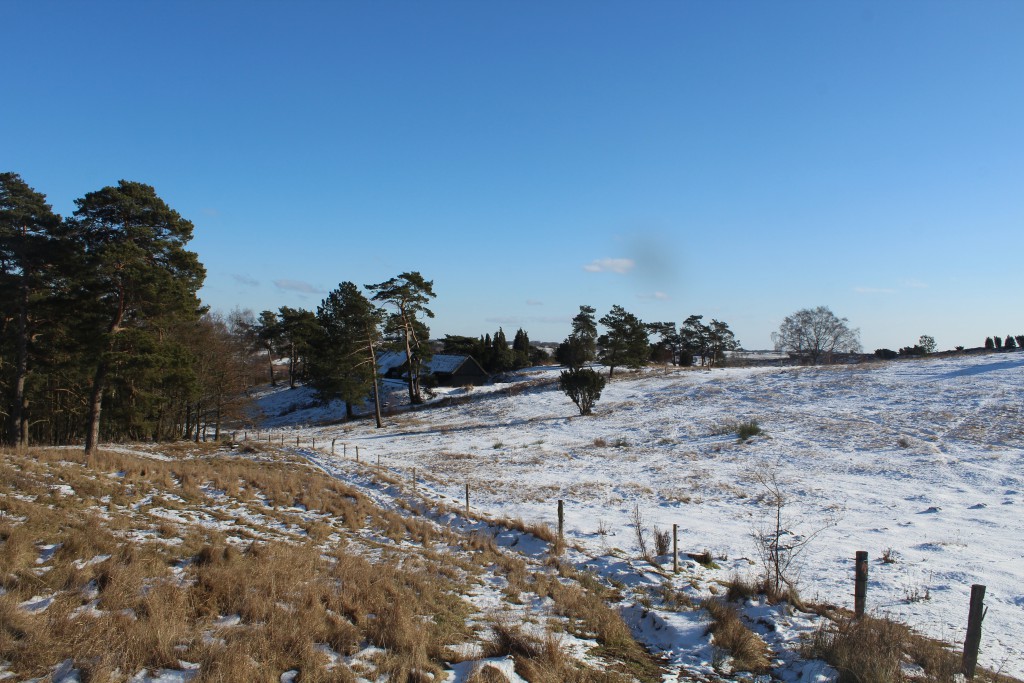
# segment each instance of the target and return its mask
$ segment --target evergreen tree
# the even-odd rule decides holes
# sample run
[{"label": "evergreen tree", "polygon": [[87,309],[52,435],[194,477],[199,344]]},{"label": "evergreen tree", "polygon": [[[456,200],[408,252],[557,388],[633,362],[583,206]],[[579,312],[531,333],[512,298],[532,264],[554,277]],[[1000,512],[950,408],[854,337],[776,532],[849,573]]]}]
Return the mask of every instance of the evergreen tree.
[{"label": "evergreen tree", "polygon": [[513,356],[512,363],[513,369],[520,369],[528,366],[531,362],[531,347],[528,335],[521,327],[517,331],[512,344],[512,352]]},{"label": "evergreen tree", "polygon": [[315,314],[311,311],[303,309],[294,309],[283,305],[278,311],[278,328],[283,348],[287,350],[289,358],[289,387],[295,389],[297,380],[306,378],[306,358],[316,341],[320,330]]},{"label": "evergreen tree", "polygon": [[481,344],[481,339],[472,337],[456,335],[446,335],[442,342],[442,353],[456,355],[467,355],[475,357],[480,362],[480,356],[478,356]]},{"label": "evergreen tree", "polygon": [[648,329],[638,317],[624,310],[621,306],[615,305],[608,314],[601,318],[599,322],[607,329],[607,333],[598,338],[601,362],[609,367],[609,377],[613,376],[615,367],[624,366],[636,369],[642,367],[647,359],[649,350],[648,343]]},{"label": "evergreen tree", "polygon": [[675,323],[669,322],[649,323],[648,329],[651,334],[658,335],[658,341],[653,344],[651,350],[651,360],[658,363],[677,365],[680,351],[681,339],[677,331]]},{"label": "evergreen tree", "polygon": [[1018,348],[1020,348],[1024,349],[1024,335],[1016,335],[1015,338],[1017,345]]},{"label": "evergreen tree", "polygon": [[604,377],[590,368],[572,369],[560,373],[560,389],[576,404],[581,416],[590,415],[594,404],[599,400],[606,381]]},{"label": "evergreen tree", "polygon": [[681,365],[688,366],[692,365],[694,356],[699,356],[701,360],[701,366],[705,365],[708,359],[710,346],[709,344],[711,331],[709,327],[702,322],[703,315],[691,315],[680,325],[680,343]]},{"label": "evergreen tree", "polygon": [[1005,349],[1010,350],[1016,348],[1017,344],[1015,338],[1011,335],[1007,335],[1003,345]]},{"label": "evergreen tree", "polygon": [[489,362],[489,371],[496,373],[507,372],[513,368],[513,356],[502,328],[498,329],[493,338]]},{"label": "evergreen tree", "polygon": [[353,417],[353,404],[364,400],[368,394],[373,396],[378,429],[383,426],[380,417],[376,356],[376,351],[382,339],[381,329],[384,313],[370,302],[352,282],[343,282],[323,300],[317,311],[316,318],[321,328],[321,332],[310,359],[310,381],[322,401],[337,399],[345,401],[347,417]]},{"label": "evergreen tree", "polygon": [[739,341],[735,339],[735,335],[731,330],[726,323],[713,319],[708,328],[708,335],[709,365],[712,367],[725,360],[725,351],[732,351],[739,348]]},{"label": "evergreen tree", "polygon": [[0,173],[0,321],[3,343],[0,349],[0,365],[3,369],[4,399],[8,423],[2,440],[9,444],[27,448],[29,439],[30,378],[37,363],[45,353],[43,349],[52,336],[44,333],[45,327],[51,331],[58,325],[57,302],[66,279],[67,264],[63,263],[70,255],[59,233],[61,219],[52,210],[45,197],[31,188],[16,173]]},{"label": "evergreen tree", "polygon": [[925,355],[930,354],[935,352],[937,346],[934,337],[927,335],[921,335],[917,344]]},{"label": "evergreen tree", "polygon": [[1002,337],[996,334],[993,338],[996,350],[1001,349],[1002,345]]},{"label": "evergreen tree", "polygon": [[274,356],[278,354],[283,342],[283,329],[276,313],[269,310],[263,310],[255,323],[254,333],[259,345],[267,354],[270,381],[272,386],[277,387],[277,382],[274,370]]},{"label": "evergreen tree", "polygon": [[70,232],[82,255],[79,277],[84,319],[92,326],[90,355],[93,371],[85,449],[91,453],[97,448],[104,394],[111,379],[134,354],[155,348],[151,341],[160,339],[162,331],[182,319],[197,319],[200,305],[196,294],[206,274],[196,254],[184,248],[192,236],[193,226],[158,197],[151,186],[122,180],[116,187],[109,186],[78,199]]},{"label": "evergreen tree", "polygon": [[992,337],[986,337],[984,345],[986,349],[990,349],[991,350],[995,348],[995,346],[994,341]]},{"label": "evergreen tree", "polygon": [[556,352],[556,360],[561,364],[566,366],[571,370],[578,370],[596,358],[597,330],[595,319],[596,308],[584,305],[580,307],[580,312],[572,319],[572,330],[569,336],[559,346]]},{"label": "evergreen tree", "polygon": [[382,283],[365,286],[368,290],[374,293],[372,300],[391,307],[394,311],[387,321],[386,331],[391,334],[396,344],[404,348],[409,375],[408,382],[410,402],[416,405],[423,402],[420,389],[420,377],[422,364],[430,358],[429,329],[420,317],[433,318],[434,314],[426,305],[435,297],[432,281],[425,280],[420,273],[415,271],[403,273]]}]

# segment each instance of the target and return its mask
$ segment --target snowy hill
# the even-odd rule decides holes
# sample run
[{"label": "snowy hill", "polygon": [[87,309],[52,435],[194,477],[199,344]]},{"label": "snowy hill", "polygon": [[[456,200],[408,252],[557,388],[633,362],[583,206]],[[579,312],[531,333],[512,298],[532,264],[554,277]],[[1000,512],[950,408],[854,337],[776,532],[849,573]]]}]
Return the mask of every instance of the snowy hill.
[{"label": "snowy hill", "polygon": [[[329,426],[290,425],[289,440],[299,437],[306,455],[334,475],[347,479],[354,470],[341,456],[342,444],[359,447],[365,462],[380,462],[394,476],[408,478],[416,467],[420,488],[430,496],[457,505],[470,484],[473,508],[486,514],[554,524],[556,500],[565,500],[567,538],[579,548],[578,563],[599,569],[611,557],[638,557],[631,517],[637,508],[649,527],[679,525],[681,551],[709,551],[721,560],[720,578],[760,572],[752,532],[767,516],[758,474],[771,471],[780,479],[796,534],[822,530],[801,559],[798,586],[803,598],[852,607],[853,556],[860,549],[870,553],[869,612],[903,621],[923,633],[962,647],[971,583],[988,586],[980,664],[1018,677],[1024,675],[1024,651],[1018,635],[1024,631],[1024,524],[1018,507],[1024,503],[1024,436],[1020,399],[1024,378],[1024,353],[815,368],[754,368],[653,371],[616,380],[606,388],[593,417],[579,417],[570,401],[551,385],[522,393],[499,387],[479,401],[393,416],[383,431],[363,422]],[[683,637],[658,641],[678,670],[701,668]],[[738,423],[755,420],[764,432],[742,443],[735,435]],[[333,438],[339,443],[334,458],[324,448]],[[292,413],[294,422],[309,422],[313,415]],[[288,414],[272,418],[279,427],[289,423]],[[836,517],[837,525],[823,529],[825,516]],[[639,611],[632,626],[644,630]]]}]

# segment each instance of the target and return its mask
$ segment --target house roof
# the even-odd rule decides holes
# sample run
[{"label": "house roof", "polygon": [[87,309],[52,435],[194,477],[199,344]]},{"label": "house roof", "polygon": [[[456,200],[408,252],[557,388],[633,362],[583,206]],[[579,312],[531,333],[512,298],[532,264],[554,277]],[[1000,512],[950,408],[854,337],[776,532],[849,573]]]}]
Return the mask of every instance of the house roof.
[{"label": "house roof", "polygon": [[[428,373],[453,373],[469,360],[470,356],[457,354],[435,354],[429,361],[424,364],[424,371]],[[385,374],[390,370],[404,365],[406,359],[404,351],[389,351],[378,355],[377,360],[378,369],[381,374]]]}]

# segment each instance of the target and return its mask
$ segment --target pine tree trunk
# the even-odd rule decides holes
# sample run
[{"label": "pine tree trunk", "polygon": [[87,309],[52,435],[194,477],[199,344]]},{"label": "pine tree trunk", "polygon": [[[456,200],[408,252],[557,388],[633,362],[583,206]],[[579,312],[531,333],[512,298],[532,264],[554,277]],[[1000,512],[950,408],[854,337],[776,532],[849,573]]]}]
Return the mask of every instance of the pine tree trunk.
[{"label": "pine tree trunk", "polygon": [[89,455],[94,454],[98,446],[100,431],[100,421],[105,381],[107,373],[107,361],[101,361],[97,368],[90,396],[88,424],[85,443],[85,453]]},{"label": "pine tree trunk", "polygon": [[376,428],[379,429],[383,427],[382,421],[377,373],[377,366],[376,355],[371,335],[368,346],[371,363],[373,382],[373,388],[374,408],[376,424]]},{"label": "pine tree trunk", "polygon": [[27,323],[28,291],[27,287],[23,282],[19,292],[19,306],[16,348],[14,393],[12,397],[9,430],[9,439],[11,444],[17,448],[26,448],[28,444],[28,434],[27,421],[23,415],[26,406],[25,389],[28,372],[28,327]]}]

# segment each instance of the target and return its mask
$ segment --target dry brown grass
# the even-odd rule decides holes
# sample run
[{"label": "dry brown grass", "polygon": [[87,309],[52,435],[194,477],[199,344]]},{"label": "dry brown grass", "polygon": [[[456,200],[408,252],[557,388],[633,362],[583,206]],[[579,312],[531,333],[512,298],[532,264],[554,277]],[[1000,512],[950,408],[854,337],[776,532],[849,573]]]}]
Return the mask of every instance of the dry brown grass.
[{"label": "dry brown grass", "polygon": [[[824,623],[816,632],[805,648],[805,655],[822,658],[838,670],[840,683],[866,683],[899,682],[907,680],[902,664],[909,660],[924,669],[927,681],[950,681],[959,670],[961,658],[940,642],[918,635],[905,626],[890,621],[865,616],[858,619],[843,617]],[[975,680],[998,680],[1002,678],[988,672],[978,672]]]},{"label": "dry brown grass", "polygon": [[712,620],[707,631],[712,635],[714,645],[728,652],[732,659],[733,670],[748,671],[759,674],[767,672],[770,667],[769,650],[763,640],[743,623],[736,609],[719,599],[714,598],[703,601],[701,606],[708,612]]}]

